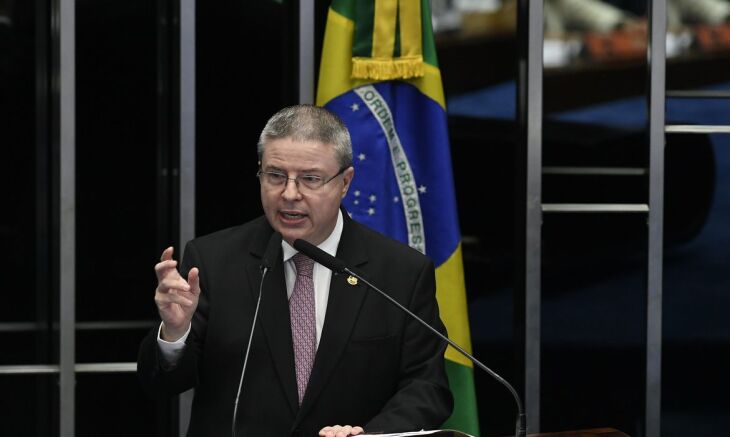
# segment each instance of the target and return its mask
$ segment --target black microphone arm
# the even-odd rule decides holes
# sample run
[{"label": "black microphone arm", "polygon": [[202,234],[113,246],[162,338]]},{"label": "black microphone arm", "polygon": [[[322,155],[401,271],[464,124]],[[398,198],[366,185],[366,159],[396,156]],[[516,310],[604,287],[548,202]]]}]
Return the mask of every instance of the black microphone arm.
[{"label": "black microphone arm", "polygon": [[269,269],[274,265],[276,256],[281,246],[282,237],[280,233],[274,232],[271,236],[261,260],[260,267],[262,274],[255,310],[243,364],[237,392],[234,405],[231,428],[231,433],[232,437],[236,436],[235,426],[238,407],[241,392],[253,337],[258,316],[261,299],[264,280]]},{"label": "black microphone arm", "polygon": [[474,364],[497,380],[509,390],[516,402],[518,413],[516,424],[516,437],[524,437],[526,434],[526,417],[520,397],[514,388],[503,378],[489,368],[460,346],[437,330],[376,286],[351,269],[342,261],[332,256],[308,242],[304,240],[299,239],[294,241],[293,247],[303,253],[315,261],[336,273],[341,273],[353,276],[367,285],[408,315],[417,321],[466,357]]}]

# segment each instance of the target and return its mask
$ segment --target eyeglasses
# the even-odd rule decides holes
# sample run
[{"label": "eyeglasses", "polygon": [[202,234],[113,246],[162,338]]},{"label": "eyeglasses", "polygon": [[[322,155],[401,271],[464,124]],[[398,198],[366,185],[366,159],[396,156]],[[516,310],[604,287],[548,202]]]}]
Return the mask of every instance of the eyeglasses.
[{"label": "eyeglasses", "polygon": [[291,178],[285,173],[277,171],[265,171],[259,170],[256,175],[262,184],[271,188],[285,188],[289,180],[293,180],[299,190],[312,191],[316,191],[335,178],[343,173],[348,167],[343,167],[334,175],[326,179],[318,175],[307,174],[299,175],[295,178]]}]

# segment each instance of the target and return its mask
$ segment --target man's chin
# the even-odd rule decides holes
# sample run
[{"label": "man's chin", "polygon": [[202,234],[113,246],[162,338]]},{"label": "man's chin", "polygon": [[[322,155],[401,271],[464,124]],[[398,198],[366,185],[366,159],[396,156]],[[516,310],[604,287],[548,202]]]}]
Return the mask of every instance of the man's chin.
[{"label": "man's chin", "polygon": [[300,232],[292,232],[291,230],[283,229],[279,229],[279,231],[282,235],[283,240],[284,240],[291,245],[293,245],[293,242],[298,239],[306,239],[306,235],[304,233]]}]

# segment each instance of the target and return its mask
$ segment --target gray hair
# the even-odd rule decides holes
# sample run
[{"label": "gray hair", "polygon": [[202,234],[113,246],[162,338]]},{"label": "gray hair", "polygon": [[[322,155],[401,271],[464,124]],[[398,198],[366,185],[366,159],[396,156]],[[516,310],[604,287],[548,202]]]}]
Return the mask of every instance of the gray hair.
[{"label": "gray hair", "polygon": [[348,130],[340,118],[335,114],[324,108],[311,105],[297,105],[284,108],[272,116],[266,124],[260,135],[257,149],[259,162],[261,161],[266,143],[272,140],[287,138],[297,141],[315,141],[332,145],[335,151],[335,157],[342,170],[352,165],[352,144]]}]

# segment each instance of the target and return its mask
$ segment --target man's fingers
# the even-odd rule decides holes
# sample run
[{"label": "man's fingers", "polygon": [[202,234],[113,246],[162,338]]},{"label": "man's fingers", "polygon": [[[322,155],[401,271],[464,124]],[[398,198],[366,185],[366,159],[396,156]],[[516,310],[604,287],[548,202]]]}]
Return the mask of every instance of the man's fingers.
[{"label": "man's fingers", "polygon": [[190,269],[188,276],[188,283],[190,287],[190,291],[197,296],[200,292],[200,285],[199,270],[196,266]]},{"label": "man's fingers", "polygon": [[174,292],[168,293],[155,295],[155,300],[158,306],[166,306],[170,304],[178,304],[182,306],[189,307],[193,305],[192,301]]},{"label": "man's fingers", "polygon": [[174,251],[174,247],[170,246],[163,251],[161,255],[160,261],[163,261],[172,260],[173,253]]},{"label": "man's fingers", "polygon": [[346,437],[352,435],[358,435],[364,431],[362,427],[357,426],[353,427],[349,425],[342,426],[338,425],[333,426],[329,426],[322,428],[319,432],[319,437]]},{"label": "man's fingers", "polygon": [[178,273],[177,268],[177,262],[173,259],[166,259],[168,260],[161,261],[155,264],[155,273],[158,282],[167,276],[180,277],[180,273]]},{"label": "man's fingers", "polygon": [[166,293],[172,290],[179,290],[189,292],[191,288],[189,284],[185,280],[180,277],[175,278],[166,278],[162,279],[159,283],[158,290],[162,293]]},{"label": "man's fingers", "polygon": [[173,260],[166,260],[158,263],[154,267],[156,275],[160,279],[171,271],[176,269],[177,265],[177,261]]}]

